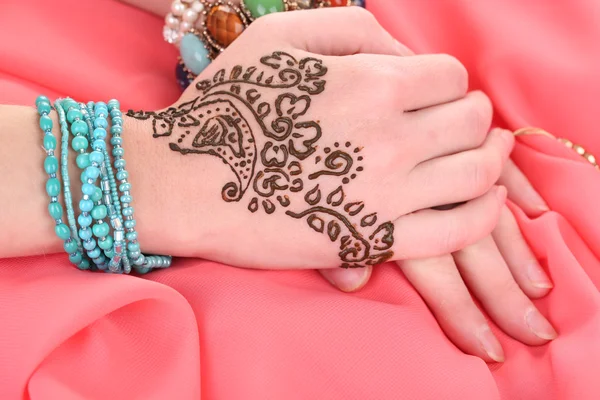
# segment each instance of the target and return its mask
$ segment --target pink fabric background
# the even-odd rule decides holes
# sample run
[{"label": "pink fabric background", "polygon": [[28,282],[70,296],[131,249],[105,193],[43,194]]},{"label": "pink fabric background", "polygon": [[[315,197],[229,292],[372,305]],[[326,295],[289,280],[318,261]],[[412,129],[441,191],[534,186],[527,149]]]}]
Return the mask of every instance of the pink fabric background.
[{"label": "pink fabric background", "polygon": [[[561,337],[544,347],[527,347],[497,331],[508,356],[506,363],[487,365],[479,359],[462,353],[446,338],[422,300],[397,269],[388,264],[377,268],[370,283],[356,295],[337,292],[313,271],[278,272],[241,270],[201,260],[178,260],[172,269],[142,278],[78,272],[70,266],[65,255],[0,260],[0,399],[305,399],[600,399],[600,262],[600,173],[555,141],[542,137],[527,137],[516,148],[514,158],[554,210],[532,221],[515,209],[524,234],[556,284],[553,292],[536,303],[558,329]],[[557,1],[531,0],[427,0],[369,0],[370,8],[397,38],[419,52],[448,52],[460,58],[469,68],[473,88],[484,88],[495,102],[498,124],[511,128],[534,124],[574,141],[600,156],[600,136],[596,133],[600,91],[600,54],[598,50],[600,3],[594,0]],[[176,52],[160,38],[162,20],[111,0],[81,1],[5,0],[0,3],[0,103],[31,104],[40,92],[53,97],[68,95],[80,99],[120,99],[123,107],[156,108],[170,104],[179,96],[173,73]]]}]

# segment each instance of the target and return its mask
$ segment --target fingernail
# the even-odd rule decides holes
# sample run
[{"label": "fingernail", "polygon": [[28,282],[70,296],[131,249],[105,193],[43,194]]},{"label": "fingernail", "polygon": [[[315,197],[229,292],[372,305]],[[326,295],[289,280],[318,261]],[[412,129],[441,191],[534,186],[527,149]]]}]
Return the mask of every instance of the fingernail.
[{"label": "fingernail", "polygon": [[496,195],[499,201],[503,203],[506,201],[507,191],[507,189],[503,186],[498,186],[496,190]]},{"label": "fingernail", "polygon": [[325,271],[322,271],[322,274],[330,284],[345,292],[351,292],[360,288],[366,281],[367,275],[371,271],[367,268],[361,268],[343,269],[339,268]]},{"label": "fingernail", "polygon": [[547,275],[541,267],[536,261],[532,261],[527,268],[527,276],[531,283],[531,285],[537,288],[552,288],[553,286],[552,282],[549,279]]},{"label": "fingernail", "polygon": [[504,362],[505,356],[501,345],[498,340],[487,325],[484,325],[480,330],[477,336],[481,347],[488,355],[492,359],[497,362]]},{"label": "fingernail", "polygon": [[557,333],[550,323],[541,315],[537,309],[531,308],[526,312],[525,319],[526,323],[531,331],[537,336],[542,339],[547,340],[551,340],[555,339],[558,335]]}]

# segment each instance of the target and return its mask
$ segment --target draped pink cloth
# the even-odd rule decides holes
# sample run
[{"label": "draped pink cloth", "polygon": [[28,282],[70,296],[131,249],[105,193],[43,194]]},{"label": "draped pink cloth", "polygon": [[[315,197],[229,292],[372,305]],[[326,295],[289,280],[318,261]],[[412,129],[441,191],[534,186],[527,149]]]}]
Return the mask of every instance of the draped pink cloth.
[{"label": "draped pink cloth", "polygon": [[[143,278],[79,272],[69,265],[65,254],[0,260],[0,399],[7,399],[507,399],[600,399],[600,186],[600,173],[559,142],[543,137],[525,137],[518,144],[513,157],[554,211],[532,220],[515,208],[522,231],[556,285],[550,294],[535,303],[559,330],[560,337],[544,347],[527,347],[496,330],[506,351],[506,363],[486,365],[481,359],[463,354],[446,338],[421,298],[393,265],[378,266],[370,283],[361,292],[347,295],[334,289],[314,271],[273,272],[238,269],[202,260],[177,260],[172,268]],[[594,0],[547,1],[541,0],[427,0],[371,0],[368,5],[386,28],[417,52],[445,52],[455,55],[470,69],[472,88],[482,88],[494,99],[498,124],[514,129],[526,125],[540,126],[561,137],[566,137],[600,156],[600,138],[595,121],[600,110],[600,54],[598,50],[600,3]],[[52,98],[67,95],[80,99],[120,99],[123,107],[151,109],[166,106],[179,96],[173,73],[176,51],[161,40],[162,20],[112,0],[5,0],[0,3],[0,102],[31,105],[40,92]]]}]

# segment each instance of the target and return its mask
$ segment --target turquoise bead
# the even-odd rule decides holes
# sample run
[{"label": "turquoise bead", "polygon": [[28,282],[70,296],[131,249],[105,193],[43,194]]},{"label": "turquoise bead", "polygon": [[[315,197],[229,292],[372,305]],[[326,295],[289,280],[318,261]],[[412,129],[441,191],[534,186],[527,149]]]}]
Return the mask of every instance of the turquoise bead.
[{"label": "turquoise bead", "polygon": [[53,123],[52,119],[49,116],[43,115],[40,118],[40,126],[43,131],[51,131],[53,127]]},{"label": "turquoise bead", "polygon": [[87,253],[90,258],[94,259],[98,258],[101,254],[101,249],[99,248],[95,248]]},{"label": "turquoise bead", "polygon": [[84,185],[83,183],[82,190],[83,194],[91,197],[94,194],[97,187],[95,185],[87,183],[85,183]]},{"label": "turquoise bead", "polygon": [[[113,257],[115,253],[113,248],[110,248],[106,250],[105,249],[104,253],[106,257],[111,258]],[[107,238],[110,237],[109,235]]]},{"label": "turquoise bead", "polygon": [[41,102],[37,104],[37,106],[38,112],[41,114],[49,114],[51,111],[51,106],[49,102]]},{"label": "turquoise bead", "polygon": [[114,99],[110,99],[112,100],[109,100],[108,105],[109,108],[118,109],[120,108],[120,104],[118,100]]},{"label": "turquoise bead", "polygon": [[107,215],[107,207],[104,205],[96,205],[91,212],[91,216],[96,220],[100,220],[106,217]]},{"label": "turquoise bead", "polygon": [[92,147],[97,150],[102,150],[106,149],[106,145],[105,141],[100,139],[97,139],[93,141],[93,145]]},{"label": "turquoise bead", "polygon": [[79,236],[82,240],[87,240],[91,238],[92,236],[92,230],[88,228],[83,228],[78,230],[80,231],[78,232]]},{"label": "turquoise bead", "polygon": [[81,172],[80,178],[82,183],[88,183],[88,178],[86,173],[85,170]]},{"label": "turquoise bead", "polygon": [[137,232],[133,231],[135,232],[129,232],[126,234],[126,238],[128,241],[132,241],[137,240],[138,236]]},{"label": "turquoise bead", "polygon": [[88,200],[82,199],[79,203],[79,207],[82,212],[90,212],[93,208],[94,205],[92,200]]},{"label": "turquoise bead", "polygon": [[113,149],[112,153],[114,157],[122,157],[124,154],[124,150],[121,148],[117,148]]},{"label": "turquoise bead", "polygon": [[114,109],[110,111],[110,115],[112,118],[121,117],[122,117],[122,113],[118,110],[116,109]]},{"label": "turquoise bead", "polygon": [[128,195],[124,195],[119,199],[124,203],[131,203],[132,201],[132,196]]},{"label": "turquoise bead", "polygon": [[67,120],[71,123],[72,123],[77,120],[82,118],[82,114],[80,110],[76,109],[70,109],[67,113]]},{"label": "turquoise bead", "polygon": [[55,150],[57,145],[57,141],[53,134],[47,134],[45,136],[44,134],[43,145],[45,150]]},{"label": "turquoise bead", "polygon": [[93,133],[95,139],[105,139],[107,135],[107,133],[105,129],[103,128],[96,128]]},{"label": "turquoise bead", "polygon": [[78,222],[79,224],[82,228],[89,227],[92,223],[92,217],[89,215],[80,214],[78,218]]},{"label": "turquoise bead", "polygon": [[183,61],[188,69],[196,75],[200,74],[211,62],[209,56],[209,52],[200,38],[194,34],[188,33],[181,39],[180,46],[180,53]]},{"label": "turquoise bead", "polygon": [[51,217],[56,220],[61,218],[63,213],[62,207],[59,203],[53,202],[48,205],[48,210]]},{"label": "turquoise bead", "polygon": [[[126,164],[125,160],[123,159],[118,159],[120,160],[116,160],[114,163],[115,168],[120,169],[125,168]],[[131,190],[129,189],[124,189],[127,190]]]},{"label": "turquoise bead", "polygon": [[78,252],[69,256],[69,260],[74,264],[78,264],[82,261],[82,257],[81,253]]},{"label": "turquoise bead", "polygon": [[113,239],[112,236],[108,235],[109,236],[106,236],[104,240],[100,240],[98,244],[100,248],[104,250],[108,250],[112,248],[113,243]]},{"label": "turquoise bead", "polygon": [[133,207],[127,207],[122,210],[122,215],[125,216],[132,216],[134,212],[134,211]]},{"label": "turquoise bead", "polygon": [[90,251],[96,248],[96,242],[93,238],[91,239],[83,242],[83,248],[88,251]]},{"label": "turquoise bead", "polygon": [[139,243],[128,243],[127,247],[130,252],[136,252],[140,250],[140,248]]},{"label": "turquoise bead", "polygon": [[107,128],[108,124],[108,122],[106,118],[103,117],[99,117],[95,119],[94,124],[95,126],[103,128]]},{"label": "turquoise bead", "polygon": [[44,168],[46,172],[46,173],[51,174],[56,173],[58,169],[58,159],[54,156],[47,156],[44,162]]},{"label": "turquoise bead", "polygon": [[111,119],[113,120],[112,121],[114,125],[120,125],[118,126],[122,125],[123,122],[121,117],[115,117]]},{"label": "turquoise bead", "polygon": [[66,241],[63,246],[66,253],[70,254],[74,253],[77,249],[77,245],[76,241],[72,240],[68,241]]},{"label": "turquoise bead", "polygon": [[67,110],[71,108],[79,108],[79,107],[78,103],[71,99],[66,99],[61,102],[62,106],[65,110]]},{"label": "turquoise bead", "polygon": [[48,195],[52,197],[58,196],[60,193],[60,183],[58,179],[56,178],[49,178],[46,184],[46,190]]},{"label": "turquoise bead", "polygon": [[101,264],[103,264],[106,260],[106,259],[103,254],[99,253],[101,254],[96,258],[93,259],[94,263],[98,265]]},{"label": "turquoise bead", "polygon": [[[129,183],[122,183],[121,185],[120,183],[119,189],[121,192],[130,191],[131,189],[131,184]],[[119,161],[121,161],[120,159]],[[123,159],[122,161],[124,161]]]},{"label": "turquoise bead", "polygon": [[77,153],[81,150],[85,150],[88,148],[89,144],[88,139],[83,136],[78,136],[72,139],[72,147]]},{"label": "turquoise bead", "polygon": [[78,121],[73,122],[71,126],[71,131],[74,135],[81,134],[87,134],[89,129],[87,124],[83,121],[82,120],[78,120]]},{"label": "turquoise bead", "polygon": [[88,153],[82,153],[84,154],[79,154],[76,159],[76,163],[77,165],[80,169],[84,169],[90,166],[91,164]]},{"label": "turquoise bead", "polygon": [[112,140],[110,141],[113,146],[119,145],[120,147],[122,144],[122,138],[118,137],[114,137],[110,139]]},{"label": "turquoise bead", "polygon": [[100,174],[100,169],[94,166],[90,166],[85,169],[85,173],[88,178],[93,180],[97,179]]},{"label": "turquoise bead", "polygon": [[124,222],[124,226],[129,229],[131,229],[135,227],[136,225],[136,221],[134,220],[127,220]]},{"label": "turquoise bead", "polygon": [[92,201],[95,202],[97,202],[101,200],[103,194],[101,189],[97,187],[96,187],[93,195],[90,196]]},{"label": "turquoise bead", "polygon": [[41,95],[37,97],[35,101],[35,105],[38,106],[41,102],[45,102],[49,103],[50,102],[48,98],[45,96]]},{"label": "turquoise bead", "polygon": [[89,261],[84,259],[79,263],[78,268],[81,270],[88,270],[90,268],[90,264]]},{"label": "turquoise bead", "polygon": [[57,225],[56,224],[55,231],[56,235],[62,240],[66,240],[70,238],[70,232],[69,228],[66,224],[62,223]]},{"label": "turquoise bead", "polygon": [[90,161],[93,163],[97,163],[99,164],[103,162],[104,160],[104,155],[102,152],[98,151],[94,151],[90,153]]},{"label": "turquoise bead", "polygon": [[113,125],[111,128],[111,134],[115,135],[119,135],[122,134],[122,127]]},{"label": "turquoise bead", "polygon": [[93,226],[92,230],[94,235],[99,238],[107,236],[109,232],[109,226],[106,222],[101,224],[97,224]]},{"label": "turquoise bead", "polygon": [[123,170],[118,172],[117,171],[116,178],[119,180],[123,180],[128,178],[128,172]]}]

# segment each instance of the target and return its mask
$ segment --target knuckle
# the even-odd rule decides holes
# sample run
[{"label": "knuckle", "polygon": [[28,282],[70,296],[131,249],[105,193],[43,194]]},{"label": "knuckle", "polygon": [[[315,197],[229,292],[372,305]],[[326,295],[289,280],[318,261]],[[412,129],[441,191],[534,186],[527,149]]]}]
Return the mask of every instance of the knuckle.
[{"label": "knuckle", "polygon": [[455,57],[448,54],[439,54],[438,57],[446,78],[449,80],[447,81],[454,83],[459,89],[460,93],[466,93],[468,88],[468,83],[469,77],[468,72],[465,66]]},{"label": "knuckle", "polygon": [[444,234],[442,238],[441,246],[444,252],[451,253],[455,251],[460,250],[464,248],[469,244],[468,239],[467,230],[463,229],[464,228],[462,222],[459,218],[452,218],[448,223]]},{"label": "knuckle", "polygon": [[467,163],[467,167],[466,176],[472,190],[471,196],[477,197],[488,191],[497,180],[497,175],[496,171],[501,169],[495,165],[496,164],[494,155],[490,155],[489,157],[479,156],[474,161]]}]

